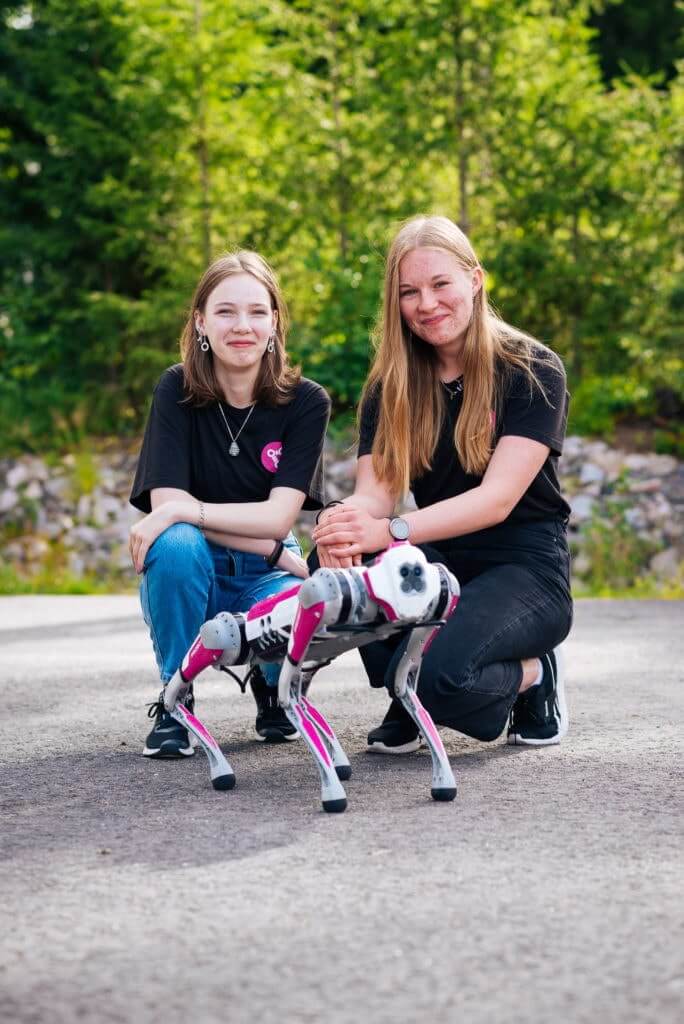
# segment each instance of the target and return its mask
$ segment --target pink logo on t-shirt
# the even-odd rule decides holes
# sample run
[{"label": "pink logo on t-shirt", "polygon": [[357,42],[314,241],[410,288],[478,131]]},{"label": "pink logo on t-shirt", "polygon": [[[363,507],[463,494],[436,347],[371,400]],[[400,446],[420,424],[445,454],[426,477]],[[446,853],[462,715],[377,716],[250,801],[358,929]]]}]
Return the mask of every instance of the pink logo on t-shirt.
[{"label": "pink logo on t-shirt", "polygon": [[266,444],[262,450],[261,455],[261,462],[265,469],[272,473],[277,471],[282,452],[282,441],[276,440]]}]

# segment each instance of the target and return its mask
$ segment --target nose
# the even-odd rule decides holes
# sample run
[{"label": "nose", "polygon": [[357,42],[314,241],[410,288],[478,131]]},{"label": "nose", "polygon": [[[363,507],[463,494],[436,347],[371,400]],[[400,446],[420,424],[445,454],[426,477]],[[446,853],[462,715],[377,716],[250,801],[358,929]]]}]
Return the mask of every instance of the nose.
[{"label": "nose", "polygon": [[233,330],[240,333],[247,333],[250,329],[249,319],[246,311],[244,310],[238,312]]},{"label": "nose", "polygon": [[437,305],[436,297],[434,291],[431,289],[422,289],[419,294],[418,311],[421,312],[429,312],[435,309]]}]

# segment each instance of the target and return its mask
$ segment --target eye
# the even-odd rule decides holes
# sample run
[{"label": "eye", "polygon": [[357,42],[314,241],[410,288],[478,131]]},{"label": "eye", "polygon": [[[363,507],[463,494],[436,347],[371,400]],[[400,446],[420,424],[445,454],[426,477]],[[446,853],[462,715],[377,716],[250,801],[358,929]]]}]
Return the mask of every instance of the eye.
[{"label": "eye", "polygon": [[415,295],[415,289],[409,289],[411,290],[402,291],[400,294],[400,298],[410,297],[411,296]]}]

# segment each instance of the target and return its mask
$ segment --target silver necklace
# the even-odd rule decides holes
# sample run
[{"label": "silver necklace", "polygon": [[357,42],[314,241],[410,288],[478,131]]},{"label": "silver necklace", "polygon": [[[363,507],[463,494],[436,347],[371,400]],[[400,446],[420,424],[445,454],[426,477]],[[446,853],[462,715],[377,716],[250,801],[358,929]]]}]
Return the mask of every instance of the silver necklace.
[{"label": "silver necklace", "polygon": [[226,417],[224,413],[220,401],[218,407],[219,411],[231,440],[231,443],[228,450],[229,454],[234,457],[240,455],[240,448],[237,443],[237,440],[244,429],[255,407],[256,403],[251,405],[247,414],[236,435],[234,435],[229,425]]},{"label": "silver necklace", "polygon": [[453,399],[459,394],[463,392],[463,377],[462,375],[450,384],[451,386],[443,381],[441,382],[448,393],[451,399]]}]

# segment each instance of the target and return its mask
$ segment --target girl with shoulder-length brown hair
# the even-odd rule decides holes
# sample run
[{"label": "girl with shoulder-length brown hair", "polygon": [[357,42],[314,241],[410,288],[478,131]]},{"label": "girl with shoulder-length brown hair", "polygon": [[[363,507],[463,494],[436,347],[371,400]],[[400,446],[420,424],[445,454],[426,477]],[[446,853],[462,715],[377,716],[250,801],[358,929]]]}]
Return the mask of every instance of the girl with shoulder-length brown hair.
[{"label": "girl with shoulder-length brown hair", "polygon": [[254,386],[254,399],[269,405],[283,405],[289,400],[301,376],[300,371],[289,366],[286,343],[289,326],[289,314],[275,272],[258,253],[244,250],[221,256],[209,266],[198,283],[180,341],[180,350],[183,361],[185,385],[189,400],[198,405],[222,400],[223,396],[216,374],[216,365],[211,347],[204,350],[196,343],[198,324],[206,313],[207,300],[221,282],[234,275],[248,274],[263,285],[268,292],[275,319],[268,359],[262,359]]},{"label": "girl with shoulder-length brown hair", "polygon": [[[325,390],[289,365],[286,349],[289,314],[275,273],[259,253],[242,250],[220,257],[207,268],[197,285],[180,341],[182,362],[167,369],[156,385],[130,501],[147,515],[131,529],[130,549],[135,569],[142,576],[141,599],[163,685],[174,675],[202,623],[222,611],[245,611],[258,601],[291,586],[308,572],[291,529],[300,508],[320,509],[323,500],[322,449],[331,405]],[[257,703],[256,738],[277,743],[298,737],[277,701],[277,664],[252,673],[250,682]],[[187,730],[168,716],[161,697],[151,708],[155,721],[142,753],[150,757],[181,757],[193,754]]]},{"label": "girl with shoulder-length brown hair", "polygon": [[[484,272],[468,238],[453,222],[442,216],[420,216],[403,224],[390,245],[386,266],[383,301],[375,336],[376,354],[363,393],[359,414],[359,453],[355,493],[324,511],[314,534],[321,565],[349,565],[391,543],[407,540],[424,548],[429,559],[446,563],[461,581],[460,608],[439,633],[423,660],[418,692],[435,721],[482,740],[496,739],[508,723],[508,742],[532,745],[558,744],[568,727],[560,644],[569,631],[572,615],[566,530],[569,508],[560,491],[556,469],[565,434],[568,399],[562,362],[550,349],[498,317],[487,299]],[[421,741],[414,724],[398,702],[393,700],[383,723],[369,734],[369,748],[386,754],[416,750]],[[360,649],[372,685],[381,686],[397,645],[386,640]],[[416,509],[397,516],[397,506],[411,490]]]}]

